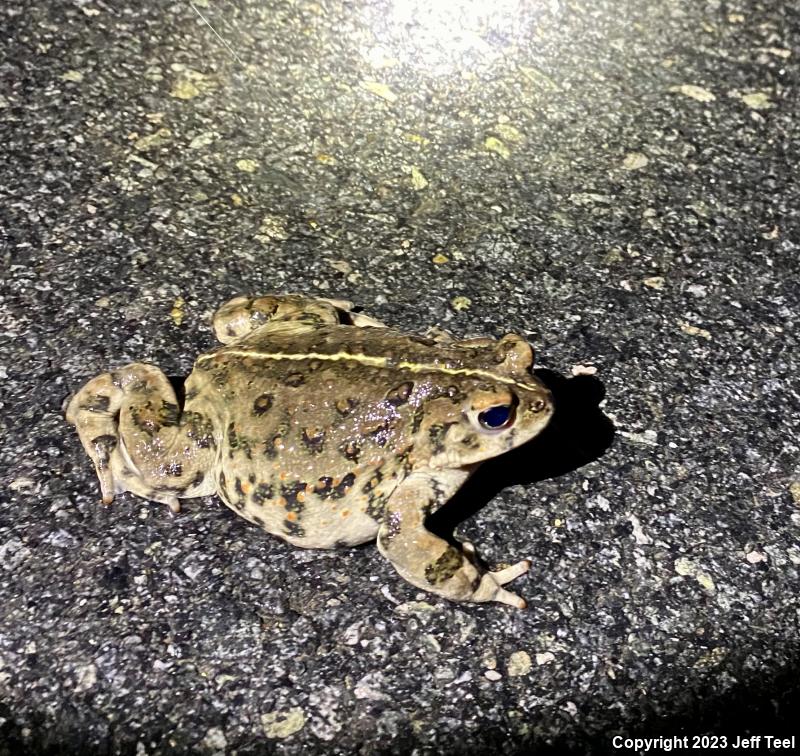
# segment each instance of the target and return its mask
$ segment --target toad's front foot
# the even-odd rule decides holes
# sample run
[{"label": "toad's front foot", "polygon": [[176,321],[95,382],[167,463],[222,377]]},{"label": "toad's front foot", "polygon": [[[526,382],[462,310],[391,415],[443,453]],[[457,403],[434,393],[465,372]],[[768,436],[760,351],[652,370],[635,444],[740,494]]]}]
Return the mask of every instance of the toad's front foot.
[{"label": "toad's front foot", "polygon": [[494,601],[510,605],[520,609],[526,609],[527,603],[523,598],[501,587],[527,572],[532,564],[529,560],[523,560],[513,565],[496,571],[491,571],[484,574],[478,587],[475,591],[473,600],[477,602]]},{"label": "toad's front foot", "polygon": [[378,535],[378,548],[407,581],[418,587],[452,600],[483,603],[495,601],[522,609],[526,607],[525,600],[502,587],[529,570],[531,564],[527,559],[497,571],[486,571],[479,566],[474,546],[468,541],[456,547],[427,530],[424,523],[427,504],[450,496],[467,475],[464,471],[435,472],[413,472],[397,489],[388,503]]},{"label": "toad's front foot", "polygon": [[[526,601],[519,596],[501,587],[527,572],[531,566],[531,561],[523,560],[513,565],[496,571],[490,571],[484,574],[476,591],[474,601],[480,602],[489,601],[496,601],[523,609],[527,607]],[[475,546],[470,541],[463,541],[461,545],[465,556],[473,563],[478,560]]]}]

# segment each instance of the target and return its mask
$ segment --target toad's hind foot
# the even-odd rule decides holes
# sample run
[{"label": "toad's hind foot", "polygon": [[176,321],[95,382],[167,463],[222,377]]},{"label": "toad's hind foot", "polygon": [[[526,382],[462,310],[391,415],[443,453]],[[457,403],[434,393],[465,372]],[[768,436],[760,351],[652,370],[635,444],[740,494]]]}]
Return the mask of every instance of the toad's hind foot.
[{"label": "toad's hind foot", "polygon": [[116,493],[128,491],[148,499],[165,503],[174,513],[180,510],[178,497],[202,495],[213,491],[213,482],[205,480],[202,470],[207,469],[215,449],[213,437],[200,413],[181,413],[170,381],[157,367],[141,363],[133,363],[113,373],[105,373],[89,381],[70,401],[66,411],[66,420],[75,426],[83,446],[94,464],[100,484],[102,501],[110,505]]},{"label": "toad's hind foot", "polygon": [[117,489],[111,466],[112,455],[118,451],[119,443],[118,420],[118,406],[113,406],[116,388],[109,374],[103,374],[91,380],[78,391],[69,402],[65,415],[68,422],[76,427],[83,446],[94,464],[100,485],[102,502],[107,505],[111,504]]}]

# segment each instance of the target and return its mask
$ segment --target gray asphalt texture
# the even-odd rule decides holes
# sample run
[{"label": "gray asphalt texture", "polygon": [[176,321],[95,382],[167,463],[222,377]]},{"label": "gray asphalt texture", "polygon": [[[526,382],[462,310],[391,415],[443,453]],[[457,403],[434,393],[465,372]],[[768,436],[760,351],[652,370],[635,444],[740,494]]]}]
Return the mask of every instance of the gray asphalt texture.
[{"label": "gray asphalt texture", "polygon": [[[798,211],[800,12],[790,0],[599,0],[466,3],[318,0],[124,1],[6,0],[0,6],[0,393],[0,753],[142,754],[613,752],[612,736],[791,734],[799,728],[800,410]],[[343,297],[395,327],[420,333],[433,324],[461,335],[523,333],[560,404],[552,429],[530,446],[489,464],[431,526],[475,542],[489,565],[530,557],[534,568],[512,586],[529,601],[529,609],[447,603],[405,584],[371,545],[334,552],[297,550],[247,524],[213,497],[186,502],[180,515],[127,494],[103,508],[89,461],[62,415],[63,401],[93,375],[132,361],[150,361],[179,378],[213,342],[208,316],[234,294],[276,291]]]}]

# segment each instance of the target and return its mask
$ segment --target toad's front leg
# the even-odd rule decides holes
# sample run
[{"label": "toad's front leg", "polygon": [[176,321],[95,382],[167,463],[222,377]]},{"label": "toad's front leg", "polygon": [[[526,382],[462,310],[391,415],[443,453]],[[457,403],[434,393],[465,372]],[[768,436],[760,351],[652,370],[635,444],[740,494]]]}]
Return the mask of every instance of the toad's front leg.
[{"label": "toad's front leg", "polygon": [[213,476],[204,473],[211,468],[216,451],[216,443],[210,421],[198,412],[181,412],[169,379],[157,367],[142,363],[134,363],[116,371],[97,376],[80,389],[70,401],[66,414],[67,421],[76,426],[82,444],[95,465],[104,503],[110,503],[115,493],[130,491],[145,498],[168,504],[173,511],[179,511],[178,498],[209,494],[214,492]]},{"label": "toad's front leg", "polygon": [[526,559],[500,571],[482,572],[472,560],[474,549],[466,544],[464,550],[455,547],[428,531],[424,526],[425,517],[444,503],[466,479],[469,473],[459,470],[413,473],[398,487],[387,503],[383,522],[378,533],[378,548],[407,581],[418,587],[456,601],[486,602],[495,601],[525,609],[526,602],[520,597],[501,587],[526,572],[531,565]]}]

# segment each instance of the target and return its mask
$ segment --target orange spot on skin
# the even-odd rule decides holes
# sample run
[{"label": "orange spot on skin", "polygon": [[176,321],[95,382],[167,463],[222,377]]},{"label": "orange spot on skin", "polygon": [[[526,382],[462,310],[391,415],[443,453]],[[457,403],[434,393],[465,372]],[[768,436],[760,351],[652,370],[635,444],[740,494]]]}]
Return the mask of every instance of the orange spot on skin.
[{"label": "orange spot on skin", "polygon": [[245,494],[249,494],[252,488],[252,487],[249,482],[242,482],[241,487],[243,493]]},{"label": "orange spot on skin", "polygon": [[348,510],[344,510],[341,512],[341,516],[344,518],[348,517],[350,515],[350,511]]},{"label": "orange spot on skin", "polygon": [[275,499],[275,504],[282,506],[282,507],[286,505],[286,500],[284,497],[280,496]]},{"label": "orange spot on skin", "polygon": [[301,503],[305,501],[305,493],[301,491],[296,494],[296,500]]},{"label": "orange spot on skin", "polygon": [[288,512],[286,516],[286,519],[290,521],[295,521],[297,518],[297,514],[294,512]]},{"label": "orange spot on skin", "polygon": [[286,472],[285,471],[281,471],[279,474],[279,479],[283,481],[285,481],[286,480],[288,476]]}]

